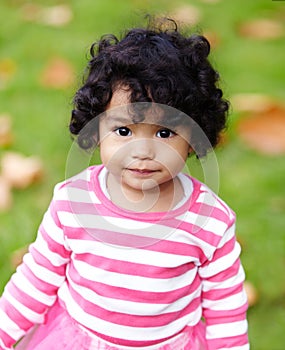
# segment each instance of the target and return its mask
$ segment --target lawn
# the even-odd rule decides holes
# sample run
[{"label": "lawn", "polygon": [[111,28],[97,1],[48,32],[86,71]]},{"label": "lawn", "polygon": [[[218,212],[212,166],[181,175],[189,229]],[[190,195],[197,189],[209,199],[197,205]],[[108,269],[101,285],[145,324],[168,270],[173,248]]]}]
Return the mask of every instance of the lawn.
[{"label": "lawn", "polygon": [[[65,178],[68,155],[72,145],[67,126],[69,121],[73,95],[80,83],[87,60],[88,47],[103,34],[110,33],[119,34],[123,29],[141,21],[143,14],[148,12],[170,15],[179,7],[189,5],[195,6],[199,20],[192,30],[207,33],[215,46],[210,58],[221,74],[221,83],[227,98],[231,100],[236,94],[245,93],[264,94],[280,103],[285,100],[285,49],[284,45],[285,21],[285,1],[258,0],[182,1],[118,0],[44,1],[2,0],[0,4],[1,21],[0,38],[0,115],[9,115],[12,122],[13,143],[0,149],[0,159],[9,151],[18,152],[26,156],[37,156],[43,161],[44,175],[41,180],[25,189],[12,190],[13,204],[8,211],[0,213],[0,292],[14,270],[13,261],[14,252],[26,245],[34,239],[38,226],[51,198],[53,186]],[[251,346],[252,350],[283,350],[285,342],[285,217],[285,188],[284,184],[285,164],[284,152],[272,155],[253,149],[239,136],[238,127],[240,122],[249,116],[239,112],[239,107],[233,105],[227,133],[224,143],[216,152],[219,173],[217,193],[237,212],[237,234],[243,248],[242,259],[248,279],[257,290],[258,300],[248,311]],[[253,37],[242,32],[242,24],[261,18],[270,18],[283,26],[283,35],[265,39]],[[73,80],[60,86],[55,86],[46,79],[47,69],[55,59],[63,61],[63,66],[73,72]],[[64,3],[71,12],[63,12],[56,23],[56,15],[52,21],[43,10]],[[192,158],[187,165],[192,173],[203,181],[203,164]],[[265,141],[260,136],[260,144]],[[274,27],[268,33],[274,33]]]}]

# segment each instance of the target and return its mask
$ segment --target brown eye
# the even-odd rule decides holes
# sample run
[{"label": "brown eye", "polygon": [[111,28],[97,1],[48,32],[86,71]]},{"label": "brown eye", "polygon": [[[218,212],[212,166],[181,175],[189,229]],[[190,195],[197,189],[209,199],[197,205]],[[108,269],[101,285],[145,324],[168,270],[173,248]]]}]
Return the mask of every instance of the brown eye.
[{"label": "brown eye", "polygon": [[125,137],[127,136],[131,136],[132,133],[130,129],[126,127],[119,127],[121,128],[117,128],[115,131],[117,135]]},{"label": "brown eye", "polygon": [[163,129],[159,130],[156,134],[157,137],[162,138],[168,138],[173,136],[174,134],[171,130],[167,129]]}]

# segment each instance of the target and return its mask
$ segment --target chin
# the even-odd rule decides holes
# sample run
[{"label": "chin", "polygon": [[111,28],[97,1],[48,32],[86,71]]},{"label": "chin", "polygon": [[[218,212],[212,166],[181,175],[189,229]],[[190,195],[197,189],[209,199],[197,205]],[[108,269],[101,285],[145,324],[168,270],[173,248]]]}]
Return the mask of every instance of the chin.
[{"label": "chin", "polygon": [[129,188],[138,191],[146,191],[157,190],[159,187],[159,185],[155,180],[151,179],[144,179],[146,180],[135,182],[129,183],[125,183]]}]

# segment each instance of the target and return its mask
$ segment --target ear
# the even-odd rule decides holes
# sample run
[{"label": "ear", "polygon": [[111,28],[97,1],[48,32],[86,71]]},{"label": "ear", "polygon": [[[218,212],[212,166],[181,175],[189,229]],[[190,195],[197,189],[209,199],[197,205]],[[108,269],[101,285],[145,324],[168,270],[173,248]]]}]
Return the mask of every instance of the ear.
[{"label": "ear", "polygon": [[188,157],[189,157],[195,153],[192,147],[190,146],[189,145],[188,152]]},{"label": "ear", "polygon": [[99,131],[97,131],[93,134],[92,139],[93,137],[93,141],[97,148],[100,144],[100,142]]}]

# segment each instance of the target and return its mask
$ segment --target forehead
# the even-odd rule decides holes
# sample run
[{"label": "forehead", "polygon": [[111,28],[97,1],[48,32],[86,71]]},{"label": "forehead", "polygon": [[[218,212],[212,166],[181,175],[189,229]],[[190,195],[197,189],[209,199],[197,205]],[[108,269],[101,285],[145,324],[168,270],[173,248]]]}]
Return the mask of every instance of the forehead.
[{"label": "forehead", "polygon": [[130,91],[127,87],[123,86],[121,86],[114,91],[110,102],[108,106],[107,107],[108,110],[117,107],[131,103],[130,102]]},{"label": "forehead", "polygon": [[172,107],[152,102],[138,102],[130,103],[130,90],[122,87],[114,91],[112,98],[105,112],[101,117],[101,121],[103,120],[108,123],[118,122],[124,125],[142,123],[153,124],[171,128],[182,126],[190,125],[190,118],[184,113]]}]

